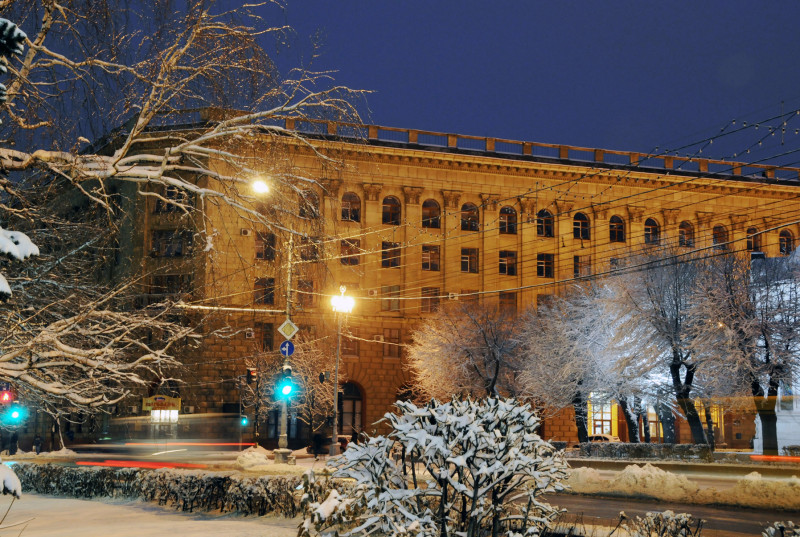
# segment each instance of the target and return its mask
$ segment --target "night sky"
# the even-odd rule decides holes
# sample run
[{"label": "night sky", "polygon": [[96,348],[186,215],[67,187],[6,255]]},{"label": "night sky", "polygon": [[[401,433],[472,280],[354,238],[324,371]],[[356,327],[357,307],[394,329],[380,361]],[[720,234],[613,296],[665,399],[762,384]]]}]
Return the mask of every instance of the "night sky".
[{"label": "night sky", "polygon": [[[280,61],[301,62],[315,70],[336,70],[336,83],[371,91],[364,120],[379,125],[550,143],[658,153],[670,150],[686,156],[702,149],[702,156],[751,161],[771,158],[784,152],[781,162],[800,165],[800,116],[787,114],[800,107],[800,1],[745,2],[741,0],[682,2],[605,1],[601,2],[443,1],[290,0],[285,11],[268,22],[289,24],[296,29],[288,54],[284,51]],[[320,36],[320,56],[314,59],[310,42],[313,35]],[[701,141],[714,137],[711,146]]]}]

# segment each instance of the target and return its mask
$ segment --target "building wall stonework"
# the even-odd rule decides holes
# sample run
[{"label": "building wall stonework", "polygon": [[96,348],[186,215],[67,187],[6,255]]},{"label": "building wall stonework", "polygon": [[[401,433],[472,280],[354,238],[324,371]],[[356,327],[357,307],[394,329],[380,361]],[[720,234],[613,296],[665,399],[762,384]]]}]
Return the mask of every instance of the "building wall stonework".
[{"label": "building wall stonework", "polygon": [[[289,313],[304,335],[334,349],[337,323],[328,302],[342,284],[356,300],[355,311],[347,317],[347,331],[357,343],[357,354],[344,354],[341,361],[342,374],[362,391],[361,429],[369,432],[414,379],[406,368],[402,344],[408,343],[415,327],[432,317],[430,296],[440,303],[478,296],[485,302],[497,301],[501,293],[513,293],[518,314],[537,304],[541,297],[558,293],[578,275],[602,274],[614,268],[615,262],[642,248],[656,225],[658,241],[678,246],[681,226],[692,230],[690,249],[721,247],[744,250],[748,227],[758,229],[766,256],[779,256],[779,231],[788,230],[796,240],[800,233],[795,215],[800,214],[798,181],[762,181],[739,175],[720,177],[697,172],[681,172],[666,165],[660,169],[596,161],[567,158],[534,156],[525,144],[520,156],[415,144],[331,139],[314,141],[316,152],[304,144],[287,141],[280,161],[266,161],[264,173],[291,173],[302,178],[319,201],[319,216],[295,218],[292,230],[270,228],[246,218],[224,204],[205,204],[205,221],[192,224],[211,235],[213,249],[194,248],[194,302],[209,309],[192,313],[213,319],[213,325],[232,327],[225,337],[210,334],[190,358],[184,400],[202,412],[218,412],[238,401],[238,377],[244,374],[246,359],[264,350],[259,327],[270,326],[273,353],[282,339],[274,330],[286,318],[287,296],[293,297]],[[546,438],[571,441],[578,438],[570,408],[545,421]],[[298,191],[270,193],[266,201],[247,196],[246,201],[269,211],[296,202]],[[271,304],[254,303],[254,284],[261,278],[274,284]],[[256,251],[260,235],[275,234],[275,256],[266,259]],[[440,208],[439,227],[423,225],[423,210],[431,199]],[[343,196],[355,193],[358,222],[343,218]],[[479,218],[474,228],[462,229],[462,208],[473,203]],[[588,218],[588,238],[574,232],[575,220],[580,214]],[[387,223],[386,200],[398,202],[398,221]],[[515,253],[513,272],[500,262],[501,251]],[[342,240],[358,241],[355,254],[345,254]],[[146,237],[156,225],[157,218],[142,218]],[[305,256],[310,242],[316,241],[317,258]],[[611,230],[614,218],[621,219],[620,237]],[[437,270],[431,270],[431,246],[436,250]],[[143,267],[148,272],[157,260],[144,258]],[[476,270],[465,270],[474,251]],[[542,210],[551,218],[543,230]],[[321,159],[316,151],[330,155],[331,161]],[[506,216],[513,214],[513,233]]]}]

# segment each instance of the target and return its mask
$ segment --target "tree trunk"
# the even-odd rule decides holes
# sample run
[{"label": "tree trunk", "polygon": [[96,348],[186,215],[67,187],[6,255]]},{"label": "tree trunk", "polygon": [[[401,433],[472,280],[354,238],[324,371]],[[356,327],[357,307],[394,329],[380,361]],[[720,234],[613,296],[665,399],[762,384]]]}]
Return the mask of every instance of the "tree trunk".
[{"label": "tree trunk", "polygon": [[705,430],[699,414],[693,401],[687,398],[681,398],[677,401],[689,425],[693,441],[696,444],[709,444],[705,434]]},{"label": "tree trunk", "polygon": [[767,396],[764,398],[764,391],[757,377],[751,374],[751,391],[758,416],[761,422],[762,446],[762,453],[766,455],[778,455],[777,418],[775,407],[777,401],[778,383],[774,376],[770,375],[768,379]]},{"label": "tree trunk", "polygon": [[655,406],[655,410],[660,422],[663,433],[663,443],[672,444],[676,443],[675,417],[671,410],[667,405],[660,401],[658,401]]},{"label": "tree trunk", "polygon": [[642,419],[642,426],[644,438],[644,443],[651,443],[652,439],[651,438],[649,423],[648,413],[645,411],[640,414]]},{"label": "tree trunk", "polygon": [[627,426],[629,438],[628,441],[632,443],[640,443],[639,426],[637,416],[634,415],[625,398],[622,397],[617,400],[623,412]]},{"label": "tree trunk", "polygon": [[708,402],[704,402],[704,411],[706,423],[706,427],[708,443],[712,452],[715,450],[715,438],[713,426],[713,419],[711,414],[710,403]]},{"label": "tree trunk", "polygon": [[580,443],[585,443],[589,441],[588,436],[588,409],[586,399],[580,391],[575,394],[572,402],[575,416],[575,422],[577,427],[578,439]]}]

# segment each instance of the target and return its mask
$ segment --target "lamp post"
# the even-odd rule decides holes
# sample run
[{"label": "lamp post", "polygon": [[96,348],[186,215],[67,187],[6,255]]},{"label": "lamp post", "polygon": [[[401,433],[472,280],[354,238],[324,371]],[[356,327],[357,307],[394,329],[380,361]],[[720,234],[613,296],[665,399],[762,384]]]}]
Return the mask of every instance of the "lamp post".
[{"label": "lamp post", "polygon": [[351,312],[354,306],[354,298],[345,295],[346,288],[343,284],[340,288],[340,295],[331,297],[332,309],[336,312],[337,318],[337,346],[333,388],[334,389],[333,408],[333,420],[332,441],[329,454],[332,456],[339,454],[339,445],[337,436],[338,428],[338,374],[341,350],[342,317]]}]

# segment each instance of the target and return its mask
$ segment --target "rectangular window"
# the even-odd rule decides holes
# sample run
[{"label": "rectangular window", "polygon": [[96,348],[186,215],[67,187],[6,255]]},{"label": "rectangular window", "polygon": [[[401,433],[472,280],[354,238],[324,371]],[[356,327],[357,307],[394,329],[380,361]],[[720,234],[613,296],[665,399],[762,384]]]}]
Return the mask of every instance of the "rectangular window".
[{"label": "rectangular window", "polygon": [[276,251],[276,237],[273,233],[263,232],[257,232],[255,236],[255,258],[261,260],[274,260]]},{"label": "rectangular window", "polygon": [[435,245],[422,245],[422,270],[427,271],[440,271],[440,247]]},{"label": "rectangular window", "polygon": [[312,308],[315,304],[314,284],[314,280],[298,280],[297,295],[296,293],[298,306],[302,309]]},{"label": "rectangular window", "polygon": [[537,254],[537,277],[552,278],[554,277],[554,258],[553,254]]},{"label": "rectangular window", "polygon": [[506,314],[511,315],[516,314],[517,308],[517,293],[513,291],[507,292],[499,292],[499,305],[500,311]]},{"label": "rectangular window", "polygon": [[461,272],[470,273],[478,273],[478,248],[461,248]]},{"label": "rectangular window", "polygon": [[306,261],[315,261],[319,259],[320,240],[315,237],[302,237],[300,244],[300,259]]},{"label": "rectangular window", "polygon": [[258,278],[255,280],[254,291],[254,302],[257,304],[261,304],[270,305],[274,304],[275,292],[275,278]]},{"label": "rectangular window", "polygon": [[181,211],[185,206],[191,206],[189,193],[182,188],[172,185],[164,187],[163,194],[157,197],[154,209],[154,213],[159,214],[169,213]]},{"label": "rectangular window", "polygon": [[499,273],[502,274],[512,276],[517,274],[517,268],[516,263],[517,259],[515,251],[499,251]]},{"label": "rectangular window", "polygon": [[340,241],[340,248],[341,256],[340,261],[342,265],[359,265],[360,245],[360,239],[345,239]]},{"label": "rectangular window", "polygon": [[341,343],[342,343],[341,350],[342,355],[358,356],[359,352],[359,342],[357,329],[351,328],[346,335],[343,332]]},{"label": "rectangular window", "polygon": [[152,234],[151,257],[181,257],[185,255],[191,255],[191,233],[185,230],[153,230]]},{"label": "rectangular window", "polygon": [[433,313],[438,311],[440,303],[440,292],[439,288],[429,287],[423,287],[421,294],[421,311],[424,313]]},{"label": "rectangular window", "polygon": [[591,275],[591,256],[573,256],[573,276],[576,278],[587,277]]},{"label": "rectangular window", "polygon": [[399,268],[400,264],[400,243],[396,242],[390,242],[382,241],[382,267],[387,268]]},{"label": "rectangular window", "polygon": [[399,358],[400,356],[400,329],[387,329],[386,327],[383,331],[384,341],[384,348],[383,353],[384,357]]},{"label": "rectangular window", "polygon": [[190,292],[191,290],[191,275],[182,274],[175,275],[153,275],[150,294],[161,296],[177,295]]},{"label": "rectangular window", "polygon": [[381,311],[399,311],[400,309],[399,305],[400,289],[400,285],[394,285],[390,286],[381,286]]},{"label": "rectangular window", "polygon": [[274,328],[272,323],[256,323],[256,328],[258,335],[262,351],[270,351],[274,349]]}]

